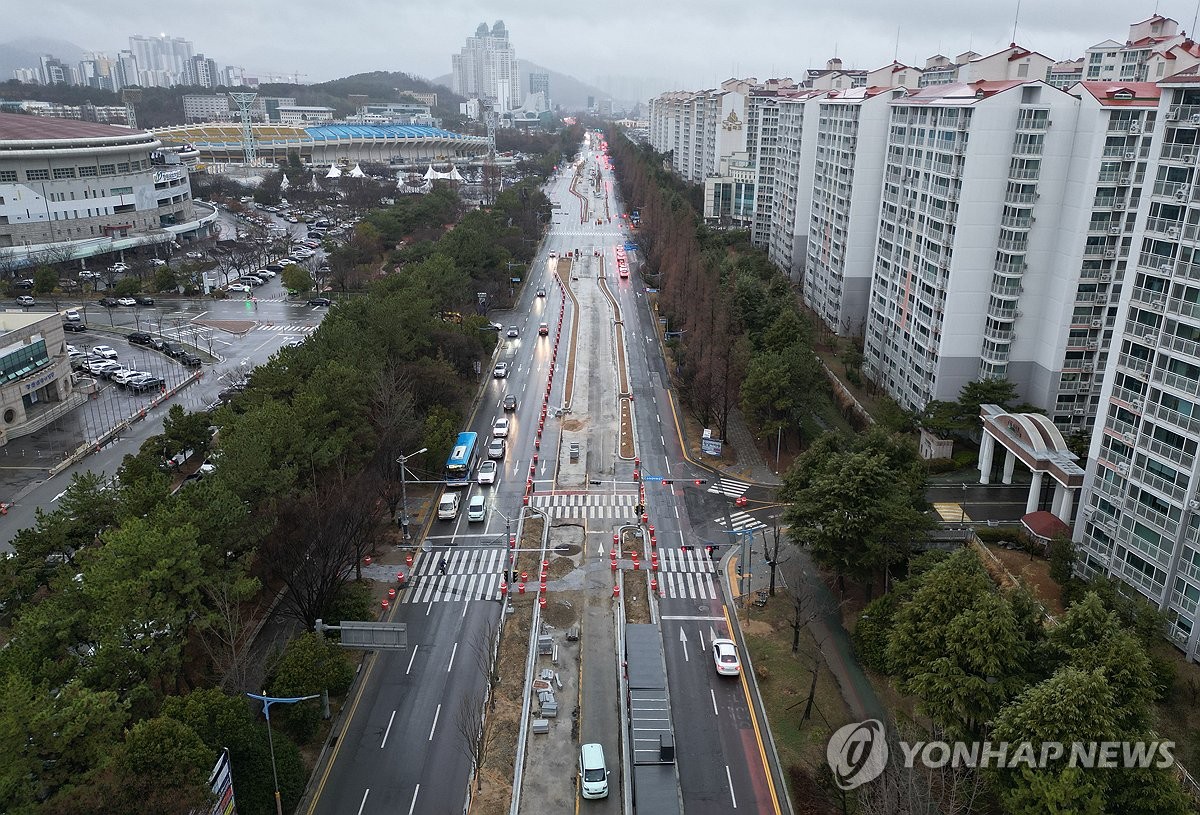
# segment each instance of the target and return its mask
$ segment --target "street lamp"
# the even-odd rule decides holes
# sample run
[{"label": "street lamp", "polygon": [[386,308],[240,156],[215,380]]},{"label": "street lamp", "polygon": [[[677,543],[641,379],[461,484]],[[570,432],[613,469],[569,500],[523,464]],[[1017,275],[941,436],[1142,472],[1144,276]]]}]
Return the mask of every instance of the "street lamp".
[{"label": "street lamp", "polygon": [[403,542],[409,542],[409,533],[406,490],[406,475],[407,459],[427,452],[427,447],[408,455],[401,454],[396,461],[401,467],[402,509],[402,514],[401,521]]},{"label": "street lamp", "polygon": [[311,695],[300,697],[279,698],[266,696],[265,691],[260,695],[248,693],[246,695],[261,702],[268,727],[268,736],[274,784],[274,794],[276,811],[277,815],[283,815],[275,758],[273,748],[273,737],[271,728],[269,711],[272,704],[291,704],[319,698],[319,695]]}]

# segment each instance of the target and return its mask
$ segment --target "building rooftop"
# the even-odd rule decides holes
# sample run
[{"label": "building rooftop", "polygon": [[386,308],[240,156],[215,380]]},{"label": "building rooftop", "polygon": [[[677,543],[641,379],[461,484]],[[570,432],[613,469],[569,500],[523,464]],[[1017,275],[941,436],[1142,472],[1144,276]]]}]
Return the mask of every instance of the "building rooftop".
[{"label": "building rooftop", "polygon": [[40,116],[6,113],[0,113],[0,140],[9,141],[34,140],[69,140],[83,138],[104,138],[127,137],[141,133],[126,127],[68,119]]},{"label": "building rooftop", "polygon": [[1156,107],[1161,94],[1158,84],[1149,82],[1083,81],[1074,86],[1093,97],[1102,105],[1108,107]]}]

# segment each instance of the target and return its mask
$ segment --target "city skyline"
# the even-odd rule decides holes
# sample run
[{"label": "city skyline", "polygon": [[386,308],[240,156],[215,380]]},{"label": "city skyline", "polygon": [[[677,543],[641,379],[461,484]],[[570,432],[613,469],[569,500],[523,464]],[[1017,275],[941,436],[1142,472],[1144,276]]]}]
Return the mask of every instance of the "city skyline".
[{"label": "city skyline", "polygon": [[278,19],[264,7],[239,11],[238,26],[230,27],[219,15],[158,21],[129,0],[116,0],[101,7],[69,0],[52,31],[41,14],[26,8],[13,9],[6,21],[12,42],[51,35],[115,58],[137,32],[164,32],[190,41],[219,64],[243,65],[247,76],[307,74],[307,82],[319,82],[372,70],[397,70],[431,78],[449,74],[449,57],[482,19],[504,19],[516,51],[531,62],[590,81],[605,75],[660,77],[667,88],[714,86],[730,76],[796,77],[836,56],[848,67],[872,69],[893,61],[920,65],[931,55],[997,51],[1014,40],[1055,60],[1075,58],[1131,21],[1157,13],[1176,18],[1190,34],[1197,10],[1182,3],[1120,3],[1115,0],[1064,0],[1046,7],[1025,7],[1014,22],[1017,2],[970,7],[938,0],[907,6],[903,15],[876,0],[856,0],[799,14],[780,0],[762,0],[736,17],[714,0],[687,5],[675,0],[652,6],[619,5],[600,16],[585,8],[564,8],[547,17],[540,6],[524,3],[493,7],[448,8],[420,2],[396,9],[361,0],[328,17],[315,4],[307,14],[302,0],[295,19],[319,20],[320,41],[305,43],[306,36],[279,37]]}]

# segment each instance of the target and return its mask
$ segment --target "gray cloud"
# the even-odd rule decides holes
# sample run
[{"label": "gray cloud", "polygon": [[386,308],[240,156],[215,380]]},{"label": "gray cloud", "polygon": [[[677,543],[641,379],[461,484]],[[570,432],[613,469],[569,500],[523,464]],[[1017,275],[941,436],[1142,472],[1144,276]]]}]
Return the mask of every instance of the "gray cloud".
[{"label": "gray cloud", "polygon": [[[283,2],[214,0],[187,6],[131,0],[56,0],[52,17],[38,4],[12,3],[5,11],[4,40],[47,36],[69,40],[86,49],[112,53],[126,46],[129,34],[167,33],[193,40],[196,49],[221,63],[243,65],[249,73],[307,74],[307,81],[320,81],[369,70],[402,70],[428,77],[450,72],[450,58],[480,21],[504,20],[519,56],[587,81],[600,77],[652,77],[651,84],[687,88],[712,85],[729,76],[798,76],[836,53],[847,66],[873,68],[897,59],[918,65],[935,52],[953,55],[969,49],[984,53],[1004,47],[1013,37],[1015,1],[966,3],[961,0],[839,0],[818,5],[785,0],[754,0],[737,4],[728,0],[618,0],[603,4],[514,0],[497,5],[473,0],[399,0],[342,0],[336,3],[299,0]],[[1196,9],[1179,2],[1132,2],[1125,0],[1025,0],[1016,29],[1016,42],[1057,59],[1080,56],[1085,47],[1108,38],[1124,41],[1128,25],[1159,10],[1190,30]]]}]

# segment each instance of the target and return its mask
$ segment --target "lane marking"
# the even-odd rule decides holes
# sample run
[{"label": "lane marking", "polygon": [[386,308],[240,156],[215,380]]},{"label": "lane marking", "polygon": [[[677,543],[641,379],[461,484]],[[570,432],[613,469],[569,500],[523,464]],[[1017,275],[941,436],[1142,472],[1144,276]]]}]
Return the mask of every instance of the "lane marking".
[{"label": "lane marking", "polygon": [[428,741],[432,741],[437,725],[440,713],[441,704],[438,704],[433,721],[428,739]]},{"label": "lane marking", "polygon": [[360,804],[358,811],[358,815],[362,815],[364,810],[367,798],[369,794],[369,787],[364,791],[364,795]]},{"label": "lane marking", "polygon": [[715,697],[715,690],[710,687],[710,693],[714,714],[714,716],[719,716],[719,711]]},{"label": "lane marking", "polygon": [[450,672],[452,669],[456,654],[457,646],[457,640],[453,645],[452,649],[452,653],[447,667],[447,672]]},{"label": "lane marking", "polygon": [[409,815],[413,814],[415,810],[415,806],[419,792],[420,784],[418,784],[414,790],[413,797],[408,811]]},{"label": "lane marking", "polygon": [[[394,709],[391,715],[380,746],[380,749],[384,749],[388,738],[390,734],[390,730],[393,724],[396,713]],[[365,795],[364,800],[365,802]],[[360,811],[361,813],[361,806]]]},{"label": "lane marking", "polygon": [[727,777],[727,781],[729,786],[729,790],[731,798],[732,806],[735,810],[737,807],[737,803],[732,781],[730,770],[728,765],[725,766]]},{"label": "lane marking", "polygon": [[412,655],[409,663],[406,670],[406,675],[410,675],[415,659],[419,645],[414,645]]}]

